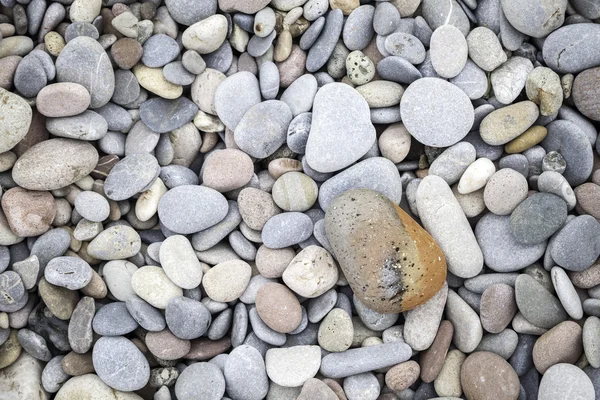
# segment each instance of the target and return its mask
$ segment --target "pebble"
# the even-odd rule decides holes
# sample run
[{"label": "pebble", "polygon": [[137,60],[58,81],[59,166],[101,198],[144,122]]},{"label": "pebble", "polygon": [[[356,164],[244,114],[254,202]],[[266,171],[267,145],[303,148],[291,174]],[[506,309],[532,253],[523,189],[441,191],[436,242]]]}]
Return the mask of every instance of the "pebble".
[{"label": "pebble", "polygon": [[325,24],[321,33],[315,42],[311,47],[306,57],[306,69],[310,72],[315,72],[325,65],[325,64],[333,52],[335,46],[342,32],[344,22],[343,13],[341,10],[333,9],[327,14]]},{"label": "pebble", "polygon": [[551,367],[556,364],[564,362],[571,364],[575,363],[579,358],[583,351],[582,338],[582,328],[576,323],[572,321],[564,321],[554,327],[540,337],[536,342],[533,349],[533,360],[536,368],[540,373],[544,373]]},{"label": "pebble", "polygon": [[466,359],[466,355],[457,349],[449,351],[444,361],[443,367],[434,382],[435,393],[447,397],[454,398],[462,395],[461,379],[460,377],[462,365]]},{"label": "pebble", "polygon": [[488,396],[492,396],[498,399],[513,399],[518,397],[519,393],[519,379],[513,368],[503,359],[499,356],[493,353],[483,351],[481,352],[475,352],[465,359],[462,365],[460,374],[461,384],[467,398],[478,398]]},{"label": "pebble", "polygon": [[[269,100],[264,102],[251,106],[238,123],[236,123],[234,138],[235,144],[242,150],[253,157],[260,158],[265,158],[272,155],[279,147],[286,142],[287,131],[293,117],[292,111],[288,105],[283,101],[275,100]],[[219,114],[222,120],[223,116]]]},{"label": "pebble", "polygon": [[551,236],[559,229],[563,226],[567,218],[567,210],[566,203],[558,196],[548,193],[536,193],[526,199],[518,205],[512,213],[510,219],[510,228],[511,232],[517,241],[524,244],[535,244],[543,242]]},{"label": "pebble", "polygon": [[365,49],[375,34],[374,27],[374,17],[376,8],[371,5],[365,5],[355,8],[350,14],[345,22],[342,35],[343,41],[347,48],[352,51]]},{"label": "pebble", "polygon": [[138,390],[145,386],[149,379],[150,375],[149,365],[141,351],[130,341],[122,337],[102,337],[95,343],[93,351],[93,364],[96,372],[102,381],[114,389],[118,390],[129,391]]},{"label": "pebble", "polygon": [[246,262],[239,260],[231,260],[217,264],[205,273],[202,282],[207,294],[213,301],[226,302],[232,301],[240,297],[243,293],[248,285],[251,275],[251,267]]},{"label": "pebble", "polygon": [[539,115],[539,110],[535,103],[528,101],[523,101],[494,111],[487,115],[481,123],[480,130],[481,137],[487,144],[494,145],[502,145],[507,143],[518,137],[528,129],[535,122]]},{"label": "pebble", "polygon": [[[239,72],[227,78],[220,83],[214,94],[214,104],[216,112],[223,123],[230,129],[235,131],[237,126],[242,120],[247,111],[256,105],[260,103],[260,91],[258,81],[252,73],[243,71],[245,72]],[[245,94],[239,97],[239,93]]]},{"label": "pebble", "polygon": [[[311,129],[306,148],[306,159],[311,168],[323,173],[332,172],[345,168],[362,157],[371,147],[375,140],[375,130],[370,121],[368,105],[364,99],[351,88],[344,84],[334,83],[322,87],[316,94],[313,106]],[[353,118],[343,117],[336,112],[339,107],[344,107]],[[330,150],[335,147],[340,150],[334,153]]]},{"label": "pebble", "polygon": [[213,189],[205,187],[201,187],[190,185],[182,185],[171,189],[165,194],[161,198],[158,205],[158,214],[161,221],[167,228],[174,232],[181,234],[188,234],[198,232],[211,227],[224,219],[227,214],[228,209],[228,205],[225,197]]},{"label": "pebble", "polygon": [[169,301],[165,310],[165,319],[170,331],[176,336],[181,339],[188,340],[195,339],[205,334],[210,326],[212,318],[210,312],[201,302],[184,297],[172,297]]},{"label": "pebble", "polygon": [[313,229],[313,224],[310,218],[305,214],[297,212],[288,212],[275,215],[269,219],[264,225],[261,236],[262,240],[266,246],[272,249],[280,249],[297,244],[306,240],[311,236]]},{"label": "pebble", "polygon": [[561,322],[567,319],[567,315],[561,305],[560,301],[554,296],[532,277],[525,274],[520,274],[515,283],[515,293],[517,305],[519,310],[527,320],[536,326],[549,329]]},{"label": "pebble", "polygon": [[[403,123],[413,137],[423,144],[434,147],[447,147],[456,143],[466,136],[472,126],[474,119],[473,108],[467,95],[455,86],[437,78],[423,78],[412,83],[405,91],[400,103],[401,114]],[[444,110],[440,114],[439,110]]]},{"label": "pebble", "polygon": [[[90,105],[93,108],[98,108],[108,103],[113,94],[115,85],[114,73],[110,64],[107,54],[100,44],[95,40],[86,36],[81,36],[69,41],[56,59],[56,77],[59,82],[70,82],[78,84],[84,87],[88,91],[91,98]],[[89,74],[90,69],[97,72],[93,74]]]},{"label": "pebble", "polygon": [[320,373],[329,378],[342,378],[395,365],[408,360],[410,357],[411,351],[409,346],[401,342],[396,342],[346,350],[345,352],[331,353],[321,359],[321,364]]},{"label": "pebble", "polygon": [[444,78],[455,78],[463,69],[467,61],[468,53],[467,41],[460,30],[451,24],[439,26],[433,33],[431,37],[430,51],[432,66],[439,75]]},{"label": "pebble", "polygon": [[542,53],[545,63],[554,70],[563,73],[577,73],[589,68],[594,67],[598,65],[599,55],[593,48],[587,45],[596,46],[597,42],[596,38],[600,36],[600,30],[597,25],[589,23],[583,23],[563,26],[550,34],[542,47]]},{"label": "pebble", "polygon": [[265,359],[266,372],[271,381],[283,387],[296,387],[301,386],[308,380],[314,377],[318,373],[321,363],[321,349],[317,346],[293,346],[293,347],[277,349],[278,348],[269,349],[266,354]]},{"label": "pebble", "polygon": [[90,256],[100,260],[110,260],[123,259],[134,256],[140,251],[141,245],[141,240],[138,233],[132,228],[125,225],[113,226],[106,229],[96,236],[89,244],[87,251]]},{"label": "pebble", "polygon": [[590,400],[595,399],[595,387],[586,373],[577,367],[566,363],[560,363],[549,368],[543,376],[540,382],[538,398],[541,400],[555,399],[560,400],[572,398],[571,396],[576,396],[581,399]]},{"label": "pebble", "polygon": [[131,280],[131,286],[135,294],[147,302],[154,307],[161,309],[165,309],[170,299],[176,297],[183,295],[183,291],[169,280],[162,268],[153,266],[143,266],[135,271],[132,275]]},{"label": "pebble", "polygon": [[56,257],[47,264],[44,272],[44,276],[49,283],[72,290],[77,290],[86,286],[92,280],[92,270],[89,264],[80,258],[74,257]]},{"label": "pebble", "polygon": [[596,89],[593,86],[592,82],[595,82],[600,74],[600,68],[591,68],[584,71],[577,75],[573,84],[573,89],[572,93],[573,99],[578,110],[584,115],[592,120],[596,121],[600,120],[600,113],[596,110],[598,103],[596,99],[597,93]]},{"label": "pebble", "polygon": [[560,266],[569,271],[580,271],[584,270],[593,264],[600,254],[600,245],[596,239],[600,229],[600,223],[589,215],[582,215],[573,219],[564,226],[557,234],[550,249],[550,253],[553,260]]},{"label": "pebble", "polygon": [[306,298],[312,298],[317,297],[334,287],[338,279],[338,271],[337,264],[329,252],[321,247],[312,245],[307,247],[297,254],[289,263],[286,269],[283,271],[282,278],[286,285],[296,293]]},{"label": "pebble", "polygon": [[417,189],[416,201],[420,216],[425,228],[429,232],[439,245],[447,260],[448,270],[459,277],[470,278],[478,274],[483,266],[483,254],[478,244],[459,203],[454,196],[450,188],[443,179],[432,175],[424,178]]},{"label": "pebble", "polygon": [[458,349],[466,353],[472,352],[480,342],[483,334],[482,326],[477,314],[455,291],[449,289],[447,303],[447,317],[452,323],[455,329],[453,340]]},{"label": "pebble", "polygon": [[224,364],[224,375],[226,383],[228,395],[233,399],[261,400],[266,396],[269,387],[269,383],[263,358],[259,352],[254,348],[248,345],[241,345],[232,350]]},{"label": "pebble", "polygon": [[175,384],[175,393],[180,400],[191,400],[200,397],[207,400],[220,400],[225,393],[225,379],[220,368],[211,363],[205,362],[201,362],[191,364],[181,372]]},{"label": "pebble", "polygon": [[490,80],[497,100],[503,104],[509,104],[514,101],[525,86],[528,75],[533,69],[533,64],[529,59],[522,57],[514,56],[492,72]]},{"label": "pebble", "polygon": [[137,322],[131,317],[124,302],[116,302],[105,305],[99,309],[93,319],[92,326],[95,333],[102,336],[116,336],[125,335],[134,331],[138,326]]},{"label": "pebble", "polygon": [[[287,333],[291,332],[297,328],[300,324],[302,319],[302,310],[293,292],[289,290],[286,286],[276,283],[268,282],[261,286],[256,295],[256,310],[264,323],[276,332]],[[300,385],[291,385],[295,387]]]}]

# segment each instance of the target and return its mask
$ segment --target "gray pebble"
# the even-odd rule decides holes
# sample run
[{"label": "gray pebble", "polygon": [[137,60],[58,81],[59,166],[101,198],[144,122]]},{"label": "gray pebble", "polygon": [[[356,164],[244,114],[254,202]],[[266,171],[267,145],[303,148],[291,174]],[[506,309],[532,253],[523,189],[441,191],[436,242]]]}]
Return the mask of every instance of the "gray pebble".
[{"label": "gray pebble", "polygon": [[192,400],[196,399],[217,400],[221,400],[225,392],[225,379],[219,367],[213,364],[204,362],[194,363],[185,368],[180,374],[175,384],[175,393],[179,400]]},{"label": "gray pebble", "polygon": [[523,244],[518,242],[510,231],[510,216],[501,216],[490,213],[483,216],[479,221],[475,229],[475,235],[479,245],[483,253],[486,265],[496,272],[510,272],[519,270],[531,264],[543,256],[546,246],[546,242],[544,241],[534,244]]},{"label": "gray pebble", "polygon": [[470,60],[468,60],[460,73],[454,77],[450,79],[450,82],[460,88],[472,100],[481,98],[488,90],[489,85],[486,73],[474,63]]},{"label": "gray pebble", "polygon": [[322,359],[320,372],[326,377],[331,378],[342,378],[391,366],[406,361],[411,357],[412,351],[407,344],[400,342],[396,342],[366,347],[351,349],[342,352],[329,354]]},{"label": "gray pebble", "polygon": [[382,331],[394,325],[398,321],[399,315],[398,313],[393,313],[387,314],[379,313],[366,307],[356,296],[353,296],[353,302],[356,312],[360,318],[367,328],[377,331]]},{"label": "gray pebble", "polygon": [[401,19],[400,11],[390,2],[379,2],[376,7],[373,19],[373,26],[376,33],[384,36],[393,33],[399,26]]},{"label": "gray pebble", "polygon": [[187,26],[191,25],[216,13],[217,9],[217,0],[210,0],[199,2],[184,0],[167,0],[165,3],[170,16],[179,23]]},{"label": "gray pebble", "polygon": [[126,132],[132,127],[133,121],[130,114],[124,108],[110,102],[105,105],[101,107],[96,109],[95,112],[102,116],[107,122],[108,129],[112,131]]},{"label": "gray pebble", "polygon": [[229,331],[232,324],[233,310],[229,308],[222,312],[213,320],[207,333],[208,338],[211,340],[218,340],[224,337]]},{"label": "gray pebble", "polygon": [[337,42],[340,36],[344,22],[343,12],[339,9],[332,9],[327,15],[325,25],[319,37],[311,47],[306,58],[306,69],[310,72],[315,72],[325,65],[327,61],[330,57]]},{"label": "gray pebble", "polygon": [[296,116],[291,122],[287,131],[287,138],[286,143],[291,150],[298,154],[304,154],[310,130],[312,118],[312,113],[308,112],[304,112]]},{"label": "gray pebble", "polygon": [[80,300],[74,310],[68,325],[68,340],[72,350],[78,353],[82,354],[86,352],[92,347],[93,337],[92,323],[96,309],[93,298],[86,296]]},{"label": "gray pebble", "polygon": [[476,151],[476,157],[480,158],[484,157],[494,161],[498,159],[502,156],[503,152],[503,146],[499,145],[495,146],[494,145],[490,145],[483,141],[478,131],[473,131],[463,138],[463,141],[471,144],[475,147]]},{"label": "gray pebble", "polygon": [[163,71],[163,75],[166,80],[176,85],[181,85],[183,86],[192,84],[196,76],[190,72],[186,69],[181,61],[175,61],[171,62],[164,66]]},{"label": "gray pebble", "polygon": [[223,123],[230,129],[234,131],[248,110],[254,106],[261,102],[259,84],[257,78],[250,72],[244,71],[231,75],[218,85],[214,98],[214,104],[217,114]]},{"label": "gray pebble", "polygon": [[136,296],[129,296],[127,299],[125,304],[130,315],[141,327],[149,331],[158,332],[163,330],[166,326],[165,318],[162,313],[147,303],[143,300]]},{"label": "gray pebble", "polygon": [[308,318],[310,323],[317,323],[321,321],[335,306],[337,301],[337,292],[333,289],[331,289],[319,296],[310,300],[307,307]]},{"label": "gray pebble", "polygon": [[104,336],[118,336],[125,335],[135,330],[138,326],[137,322],[130,315],[124,302],[115,302],[104,305],[97,311],[92,323],[93,330],[98,334]]},{"label": "gray pebble", "polygon": [[228,394],[232,400],[261,400],[266,396],[269,386],[269,381],[266,372],[265,364],[262,355],[254,348],[247,345],[242,345],[233,349],[226,360],[224,370],[224,375]]},{"label": "gray pebble", "polygon": [[161,171],[159,176],[167,188],[171,189],[178,186],[189,185],[197,185],[199,181],[198,175],[193,171],[185,166],[177,165],[169,165],[161,167]]},{"label": "gray pebble", "polygon": [[262,232],[262,239],[264,244],[269,248],[276,249],[287,247],[297,244],[307,239],[311,236],[313,229],[313,224],[310,218],[305,214],[298,212],[285,212],[274,216],[269,219],[264,226]]},{"label": "gray pebble", "polygon": [[371,41],[375,33],[373,28],[374,22],[375,7],[371,5],[363,5],[354,9],[347,18],[345,23],[342,35],[344,43],[349,50],[351,51],[364,49]]},{"label": "gray pebble", "polygon": [[212,319],[211,314],[207,308],[201,302],[183,297],[174,297],[169,301],[165,311],[166,322],[171,332],[179,338],[188,340],[198,338],[206,333],[211,323]]},{"label": "gray pebble", "polygon": [[143,102],[140,107],[140,118],[149,128],[158,133],[164,133],[172,131],[183,126],[192,120],[198,111],[198,107],[192,101],[185,97],[180,97],[174,100],[165,99],[159,97],[155,97]]},{"label": "gray pebble", "polygon": [[429,172],[430,174],[439,176],[451,185],[457,182],[466,170],[470,164],[474,162],[476,158],[476,152],[474,146],[467,142],[460,142],[446,149],[440,156],[436,158],[430,166]]},{"label": "gray pebble", "polygon": [[108,202],[104,196],[92,191],[83,191],[75,198],[75,210],[84,218],[90,221],[97,222],[101,222],[108,218],[110,211],[110,207]]},{"label": "gray pebble", "polygon": [[499,162],[499,169],[509,168],[514,170],[522,174],[523,176],[528,177],[529,173],[529,162],[525,156],[521,154],[512,154],[501,158]]},{"label": "gray pebble", "polygon": [[18,342],[21,346],[28,354],[37,359],[43,361],[49,361],[53,358],[47,346],[46,341],[42,336],[28,329],[19,329],[17,336]]},{"label": "gray pebble", "polygon": [[248,43],[247,50],[249,55],[253,57],[260,57],[264,55],[268,51],[272,44],[276,36],[276,32],[272,31],[269,35],[265,37],[261,37],[257,35],[252,36]]},{"label": "gray pebble", "polygon": [[54,258],[63,255],[69,247],[71,241],[71,237],[68,231],[64,229],[58,228],[49,231],[40,236],[35,242],[31,248],[31,255],[37,256],[41,269],[45,268],[49,261]]},{"label": "gray pebble", "polygon": [[249,321],[253,331],[258,338],[269,344],[276,346],[282,346],[286,341],[286,335],[283,333],[277,332],[268,327],[261,319],[256,310],[256,308],[252,308],[249,312]]},{"label": "gray pebble", "polygon": [[46,127],[50,133],[56,136],[74,139],[85,140],[98,140],[105,136],[108,130],[108,126],[107,122],[102,116],[92,110],[87,110],[76,116],[56,118],[48,118],[46,121]]},{"label": "gray pebble", "polygon": [[362,373],[360,374],[350,376],[344,379],[343,384],[344,392],[349,400],[377,399],[380,392],[380,385],[376,376],[372,373]]},{"label": "gray pebble", "polygon": [[119,161],[111,170],[105,181],[104,190],[107,197],[112,200],[117,201],[129,199],[136,194],[147,189],[157,177],[161,170],[155,157],[147,153],[137,153],[128,156]]},{"label": "gray pebble", "polygon": [[148,362],[142,352],[130,341],[123,337],[102,337],[95,343],[92,355],[93,365],[97,375],[105,383],[114,389],[124,391],[131,391],[138,390],[145,386],[149,380],[150,374],[150,370]]},{"label": "gray pebble", "polygon": [[34,55],[27,55],[22,59],[17,68],[14,75],[14,86],[23,97],[36,97],[39,91],[47,85],[48,81],[47,76],[44,70],[43,65],[39,58]]},{"label": "gray pebble", "polygon": [[410,34],[402,32],[396,32],[386,37],[385,42],[385,49],[390,55],[403,57],[411,63],[416,65],[421,63],[425,60],[426,52],[422,43],[414,36]]},{"label": "gray pebble", "polygon": [[272,100],[276,98],[279,91],[280,78],[279,71],[277,67],[272,61],[267,61],[262,63],[259,69],[259,81],[260,89],[262,96],[265,100]]},{"label": "gray pebble", "polygon": [[465,280],[464,284],[465,288],[471,291],[476,293],[481,294],[490,286],[496,284],[505,284],[514,287],[516,279],[519,274],[517,273],[485,273],[475,277]]},{"label": "gray pebble", "polygon": [[219,71],[224,73],[228,72],[232,65],[234,58],[232,48],[229,41],[225,41],[218,49],[211,53],[205,54],[203,58],[205,62],[207,68],[211,68]]},{"label": "gray pebble", "polygon": [[92,270],[89,264],[79,257],[69,257],[65,256],[52,259],[47,265],[44,271],[44,276],[49,283],[66,288],[70,290],[76,290],[84,288],[91,280],[93,276]]},{"label": "gray pebble", "polygon": [[513,329],[505,329],[499,333],[493,334],[485,334],[477,347],[476,351],[487,351],[495,353],[499,355],[506,360],[507,360],[511,357],[518,345],[518,335]]},{"label": "gray pebble", "polygon": [[77,37],[84,36],[89,37],[97,41],[100,35],[97,28],[93,24],[85,22],[77,21],[70,24],[65,31],[64,36],[66,43],[70,42],[72,40]]},{"label": "gray pebble", "polygon": [[[409,84],[422,77],[421,73],[416,67],[403,57],[395,56],[389,56],[380,61],[377,66],[377,72],[383,79],[401,83]],[[379,3],[383,5],[388,3]]]},{"label": "gray pebble", "polygon": [[566,320],[568,316],[561,305],[560,301],[533,278],[525,274],[521,274],[517,279],[515,285],[515,294],[517,305],[519,310],[528,321],[537,327],[549,329],[561,322]]},{"label": "gray pebble", "polygon": [[458,3],[454,0],[446,2],[439,2],[435,0],[425,0],[422,4],[422,13],[424,18],[432,29],[432,31],[445,24],[455,25],[463,34],[465,37],[469,33],[470,23],[465,13]]},{"label": "gray pebble", "polygon": [[510,231],[518,242],[528,245],[542,243],[557,231],[565,223],[567,216],[567,205],[561,198],[553,194],[547,193],[536,193],[523,201],[515,208],[510,217]]},{"label": "gray pebble", "polygon": [[71,376],[65,373],[62,367],[62,361],[64,358],[64,356],[60,355],[53,358],[47,363],[42,372],[41,379],[44,390],[50,393],[56,393],[60,388]]},{"label": "gray pebble", "polygon": [[600,224],[596,219],[589,215],[581,215],[569,222],[559,231],[554,239],[550,252],[553,260],[560,266],[569,271],[581,271],[591,266],[600,255],[600,242],[597,237],[600,237]]},{"label": "gray pebble", "polygon": [[314,21],[304,33],[301,38],[299,44],[300,48],[305,51],[311,48],[318,38],[322,31],[326,21],[325,17],[320,17]]},{"label": "gray pebble", "polygon": [[11,308],[15,307],[20,304],[26,295],[25,287],[21,278],[15,271],[4,271],[0,276],[0,312],[10,312]]}]

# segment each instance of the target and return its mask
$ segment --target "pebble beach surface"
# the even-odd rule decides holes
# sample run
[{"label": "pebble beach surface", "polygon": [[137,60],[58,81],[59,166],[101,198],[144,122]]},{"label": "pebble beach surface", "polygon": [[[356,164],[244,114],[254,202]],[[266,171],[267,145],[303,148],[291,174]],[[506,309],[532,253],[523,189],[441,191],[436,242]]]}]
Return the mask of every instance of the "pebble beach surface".
[{"label": "pebble beach surface", "polygon": [[600,400],[600,2],[579,0],[0,0],[0,400]]}]

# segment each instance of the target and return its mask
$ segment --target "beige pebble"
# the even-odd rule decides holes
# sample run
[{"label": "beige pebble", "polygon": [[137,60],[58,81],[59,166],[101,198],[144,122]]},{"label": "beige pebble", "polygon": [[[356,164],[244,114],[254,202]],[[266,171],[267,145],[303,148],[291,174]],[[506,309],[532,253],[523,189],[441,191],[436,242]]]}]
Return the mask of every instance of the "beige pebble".
[{"label": "beige pebble", "polygon": [[302,307],[293,292],[289,290],[286,286],[278,283],[268,282],[261,286],[256,295],[256,309],[260,317],[266,325],[277,332],[288,333],[294,330],[300,325],[302,318]]},{"label": "beige pebble", "polygon": [[211,153],[206,158],[202,167],[202,180],[204,185],[220,192],[226,192],[240,188],[248,183],[254,174],[254,165],[250,156],[240,150],[234,149],[226,149],[222,150],[217,150]]},{"label": "beige pebble", "polygon": [[460,377],[461,367],[467,356],[459,350],[455,349],[448,352],[441,371],[434,381],[434,387],[437,394],[442,397],[460,397],[462,394],[461,382]]},{"label": "beige pebble", "polygon": [[147,221],[157,213],[159,200],[168,190],[161,179],[157,178],[152,184],[149,189],[140,194],[136,202],[135,209],[135,213],[138,219],[143,222]]},{"label": "beige pebble", "polygon": [[64,48],[66,44],[64,39],[58,32],[52,31],[45,35],[44,40],[45,48],[52,56],[57,57]]},{"label": "beige pebble", "polygon": [[42,299],[52,314],[62,320],[69,320],[79,300],[79,296],[78,291],[70,290],[63,287],[56,286],[49,283],[42,277],[38,286],[39,293]]},{"label": "beige pebble", "polygon": [[301,296],[309,298],[318,297],[334,287],[338,279],[338,266],[329,252],[322,247],[311,245],[302,250],[289,264],[282,276],[284,282],[289,288]]},{"label": "beige pebble", "polygon": [[339,352],[347,350],[352,345],[354,333],[354,329],[352,320],[345,310],[339,308],[333,308],[321,322],[318,331],[318,344],[324,349],[331,352]]},{"label": "beige pebble", "polygon": [[318,187],[314,180],[308,176],[300,172],[293,171],[284,174],[276,180],[272,188],[272,193],[273,199],[277,205],[285,211],[293,211],[304,212],[311,208],[317,200],[318,192]]},{"label": "beige pebble", "polygon": [[378,139],[378,143],[382,156],[390,160],[394,163],[398,163],[404,160],[408,154],[411,144],[411,135],[401,122],[391,125],[384,130]]},{"label": "beige pebble", "polygon": [[168,99],[175,99],[181,96],[183,92],[183,86],[172,84],[165,79],[163,75],[162,68],[153,68],[147,67],[141,64],[137,64],[132,70],[140,85],[145,89],[161,97]]},{"label": "beige pebble", "polygon": [[2,208],[5,214],[11,229],[16,235],[21,237],[36,236],[48,231],[56,213],[56,206],[54,198],[49,192],[33,191],[29,191],[19,187],[15,187],[7,191],[2,198]]},{"label": "beige pebble", "polygon": [[243,220],[251,229],[260,231],[268,220],[273,216],[280,213],[281,209],[274,203],[272,196],[268,193],[261,190],[249,187],[250,188],[245,188],[239,193],[238,200],[238,207]]},{"label": "beige pebble", "polygon": [[252,269],[249,264],[241,260],[229,260],[216,265],[206,272],[202,280],[202,284],[209,298],[215,301],[222,302],[228,302],[238,299],[243,293],[248,285],[252,273]]},{"label": "beige pebble", "polygon": [[176,297],[184,295],[182,289],[174,284],[167,276],[162,268],[154,266],[144,266],[135,271],[132,275],[131,280],[131,286],[134,292],[141,298],[153,306],[160,309],[165,309],[170,299]]},{"label": "beige pebble", "polygon": [[279,249],[271,249],[263,245],[258,248],[255,260],[256,266],[261,275],[267,278],[278,278],[282,276],[285,270],[296,255],[293,249],[290,247]]}]

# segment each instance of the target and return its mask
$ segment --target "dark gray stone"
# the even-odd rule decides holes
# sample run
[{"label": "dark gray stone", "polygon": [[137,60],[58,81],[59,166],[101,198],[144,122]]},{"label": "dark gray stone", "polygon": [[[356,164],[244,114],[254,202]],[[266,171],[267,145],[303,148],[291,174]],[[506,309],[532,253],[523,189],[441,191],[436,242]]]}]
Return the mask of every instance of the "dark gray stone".
[{"label": "dark gray stone", "polygon": [[143,102],[140,107],[140,119],[152,130],[159,133],[166,133],[181,127],[192,120],[198,111],[197,105],[186,97],[182,97],[172,100],[156,97]]},{"label": "dark gray stone", "polygon": [[327,61],[328,61],[341,34],[344,22],[344,18],[342,10],[338,9],[333,9],[327,14],[324,28],[318,38],[309,50],[306,60],[306,69],[310,72],[315,72],[325,65]]},{"label": "dark gray stone", "polygon": [[562,227],[567,218],[567,205],[564,200],[554,194],[546,193],[535,193],[520,203],[513,211],[510,218],[510,231],[518,242],[527,245],[542,243]]},{"label": "dark gray stone", "polygon": [[527,320],[537,327],[549,329],[561,322],[566,320],[568,316],[564,310],[558,298],[554,296],[545,288],[533,278],[526,274],[521,274],[517,279],[515,283],[515,294],[517,305],[519,310]]},{"label": "dark gray stone", "polygon": [[553,260],[560,266],[569,271],[580,271],[584,270],[590,266],[597,260],[600,255],[600,224],[595,218],[590,215],[580,215],[569,222],[555,235],[550,251]]},{"label": "dark gray stone", "polygon": [[104,188],[104,192],[109,199],[116,201],[126,200],[138,193],[147,189],[159,175],[160,168],[156,159],[153,155],[146,153],[135,153],[120,160],[110,171],[105,181]]}]

